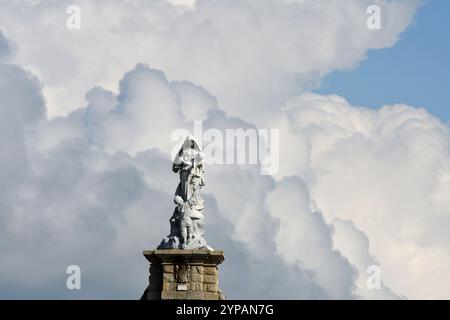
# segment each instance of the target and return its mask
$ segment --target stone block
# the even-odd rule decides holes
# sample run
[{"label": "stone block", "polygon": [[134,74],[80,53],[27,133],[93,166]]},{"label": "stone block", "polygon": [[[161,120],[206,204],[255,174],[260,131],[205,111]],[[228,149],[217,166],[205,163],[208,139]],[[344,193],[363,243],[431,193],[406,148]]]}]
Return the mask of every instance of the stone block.
[{"label": "stone block", "polygon": [[202,292],[195,292],[189,291],[191,292],[187,292],[187,299],[199,300],[203,300],[204,298],[204,293]]},{"label": "stone block", "polygon": [[217,293],[218,291],[218,285],[216,284],[204,284],[203,287],[203,291],[206,292],[213,292]]},{"label": "stone block", "polygon": [[163,272],[166,273],[174,273],[174,265],[163,265]]},{"label": "stone block", "polygon": [[203,282],[206,284],[217,284],[218,282],[217,276],[211,275],[203,275]]},{"label": "stone block", "polygon": [[207,266],[209,267],[204,267],[203,270],[203,274],[206,275],[218,275],[218,269],[217,267]]},{"label": "stone block", "polygon": [[191,291],[195,291],[199,292],[203,291],[203,285],[202,283],[192,282],[189,285],[189,290]]},{"label": "stone block", "polygon": [[172,282],[164,282],[163,287],[163,291],[176,291],[176,283]]},{"label": "stone block", "polygon": [[206,300],[219,300],[219,296],[218,293],[205,292],[203,295],[203,299]]},{"label": "stone block", "polygon": [[161,294],[161,299],[166,300],[173,300],[188,299],[188,292],[186,291],[163,291]]},{"label": "stone block", "polygon": [[192,265],[191,268],[191,273],[194,274],[203,274],[204,267],[200,265]]},{"label": "stone block", "polygon": [[164,273],[163,276],[163,280],[171,282],[174,282],[175,281],[174,274],[168,273]]},{"label": "stone block", "polygon": [[191,281],[194,282],[201,282],[199,283],[203,282],[203,275],[199,274],[191,274]]}]

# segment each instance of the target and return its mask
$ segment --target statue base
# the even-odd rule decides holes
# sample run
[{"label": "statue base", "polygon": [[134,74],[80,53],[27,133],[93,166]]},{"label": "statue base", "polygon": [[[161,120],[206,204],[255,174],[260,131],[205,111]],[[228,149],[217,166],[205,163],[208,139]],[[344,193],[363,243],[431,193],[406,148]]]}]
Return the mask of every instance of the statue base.
[{"label": "statue base", "polygon": [[218,272],[218,266],[224,259],[223,251],[215,251],[195,249],[191,250],[171,249],[165,250],[146,250],[142,253],[150,263],[150,270],[149,285],[140,300],[173,300],[184,299],[207,300],[223,300],[226,298],[219,289]]}]

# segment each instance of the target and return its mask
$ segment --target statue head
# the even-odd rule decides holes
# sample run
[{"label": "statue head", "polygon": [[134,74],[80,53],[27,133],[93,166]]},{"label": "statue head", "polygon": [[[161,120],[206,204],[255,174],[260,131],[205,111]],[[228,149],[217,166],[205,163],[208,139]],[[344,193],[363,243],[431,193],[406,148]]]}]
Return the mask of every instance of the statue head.
[{"label": "statue head", "polygon": [[202,152],[201,148],[200,147],[195,139],[192,135],[188,135],[185,140],[182,146],[181,147],[180,152],[186,151],[189,150],[194,150],[198,152]]},{"label": "statue head", "polygon": [[204,157],[201,149],[199,145],[193,136],[189,135],[185,140],[182,145],[179,151],[177,156],[174,161],[174,165],[178,165],[184,162],[184,163],[188,162],[192,164],[192,166],[198,166],[203,164]]}]

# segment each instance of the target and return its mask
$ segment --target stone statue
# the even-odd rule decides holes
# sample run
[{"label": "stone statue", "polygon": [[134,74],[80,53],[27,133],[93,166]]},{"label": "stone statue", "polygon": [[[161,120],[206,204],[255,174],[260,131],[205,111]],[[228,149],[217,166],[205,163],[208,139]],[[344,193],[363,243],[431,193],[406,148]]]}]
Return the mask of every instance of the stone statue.
[{"label": "stone statue", "polygon": [[205,229],[205,225],[203,221],[203,200],[200,195],[200,190],[205,184],[203,175],[204,171],[204,156],[200,148],[195,140],[192,136],[188,136],[182,146],[175,158],[173,164],[172,169],[175,173],[179,172],[180,181],[176,190],[174,200],[176,207],[170,221],[170,234],[163,239],[158,249],[204,249],[213,250],[207,244],[203,236]]}]

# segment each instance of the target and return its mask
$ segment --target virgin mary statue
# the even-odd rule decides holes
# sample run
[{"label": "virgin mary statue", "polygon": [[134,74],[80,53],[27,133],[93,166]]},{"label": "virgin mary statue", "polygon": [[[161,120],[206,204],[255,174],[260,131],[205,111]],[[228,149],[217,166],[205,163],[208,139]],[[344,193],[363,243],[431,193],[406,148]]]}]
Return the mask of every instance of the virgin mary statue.
[{"label": "virgin mary statue", "polygon": [[176,206],[173,214],[170,220],[170,234],[163,239],[158,249],[207,249],[212,250],[207,244],[203,236],[205,230],[205,226],[203,220],[203,200],[200,195],[200,189],[205,185],[204,176],[204,156],[198,144],[192,136],[188,136],[181,147],[173,162],[172,168],[173,172],[179,173],[180,181],[176,190],[174,200]]}]

